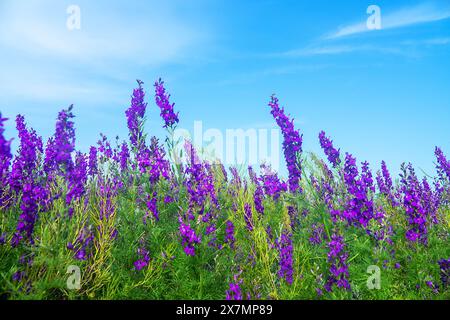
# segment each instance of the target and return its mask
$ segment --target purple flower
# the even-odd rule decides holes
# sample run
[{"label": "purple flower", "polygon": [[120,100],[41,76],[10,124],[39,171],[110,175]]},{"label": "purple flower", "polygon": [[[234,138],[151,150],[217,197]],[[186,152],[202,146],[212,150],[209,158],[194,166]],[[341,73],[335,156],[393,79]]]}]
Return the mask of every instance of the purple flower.
[{"label": "purple flower", "polygon": [[290,286],[293,282],[293,252],[292,235],[285,230],[281,235],[280,239],[277,240],[277,246],[279,253],[279,269],[278,274],[279,278],[283,279],[284,278]]},{"label": "purple flower", "polygon": [[443,287],[446,288],[449,286],[450,282],[450,258],[448,259],[442,259],[438,261],[438,264],[440,268],[440,277]]},{"label": "purple flower", "polygon": [[244,218],[246,222],[247,228],[249,231],[253,231],[253,224],[252,209],[251,207],[247,202],[244,206]]},{"label": "purple flower", "polygon": [[275,200],[278,200],[282,192],[286,192],[287,191],[287,187],[285,182],[281,182],[276,173],[271,171],[271,169],[265,166],[262,166],[262,170],[264,171],[260,178],[261,183],[262,181],[262,186],[266,195],[271,197]]},{"label": "purple flower", "polygon": [[258,213],[262,215],[264,214],[264,204],[263,206],[264,193],[263,189],[257,180],[256,181],[256,189],[254,195],[254,200],[255,208]]},{"label": "purple flower", "polygon": [[148,172],[150,182],[154,184],[159,181],[161,177],[165,179],[170,179],[170,165],[169,161],[165,157],[165,152],[162,146],[159,145],[159,141],[156,137],[152,137],[150,147],[143,147],[141,151],[138,153],[137,158],[139,169],[142,173]]},{"label": "purple flower", "polygon": [[398,205],[394,195],[393,192],[393,185],[391,177],[386,164],[385,161],[382,161],[381,167],[382,169],[382,173],[378,172],[377,175],[376,179],[378,187],[380,191],[380,193],[384,194],[389,200],[392,206],[396,207]]},{"label": "purple flower", "polygon": [[345,251],[345,245],[343,237],[333,234],[331,240],[328,245],[329,250],[328,257],[328,261],[330,264],[330,274],[325,285],[325,289],[330,293],[334,284],[339,288],[343,288],[350,291],[351,287],[349,281],[349,275],[347,263],[348,254]]},{"label": "purple flower", "polygon": [[325,153],[328,158],[329,162],[334,166],[332,167],[337,167],[340,163],[341,162],[340,157],[340,153],[339,149],[335,149],[333,146],[333,142],[331,139],[327,138],[324,131],[319,132],[319,138],[320,144]]},{"label": "purple flower", "polygon": [[157,192],[155,191],[152,196],[148,195],[148,198],[146,203],[148,211],[144,217],[144,222],[145,224],[150,214],[153,215],[154,219],[157,221],[159,221],[159,214],[157,206]]},{"label": "purple flower", "polygon": [[185,170],[187,177],[185,183],[189,196],[189,205],[191,210],[198,210],[198,214],[202,215],[204,211],[207,199],[209,198],[216,208],[218,205],[217,197],[214,184],[214,178],[208,171],[208,165],[201,162],[197,156],[194,148],[190,142],[186,142],[185,146],[187,155],[189,156],[189,162]]},{"label": "purple flower", "polygon": [[38,137],[36,133],[33,129],[27,130],[24,117],[19,114],[16,119],[17,128],[20,142],[18,153],[13,161],[9,182],[10,186],[18,193],[21,189],[23,184],[28,182],[36,177],[39,164],[39,155],[43,153],[42,137]]},{"label": "purple flower", "polygon": [[258,185],[258,178],[256,173],[253,169],[252,166],[248,166],[248,171],[250,179],[250,180],[253,184]]},{"label": "purple flower", "polygon": [[243,300],[242,292],[240,286],[243,282],[243,280],[239,278],[242,271],[240,273],[234,276],[234,281],[229,284],[229,290],[226,291],[226,300]]},{"label": "purple flower", "polygon": [[88,172],[90,176],[96,175],[98,171],[97,151],[97,149],[93,146],[91,146],[90,149],[89,153],[89,157],[88,164],[89,170]]},{"label": "purple flower", "polygon": [[222,163],[218,164],[220,165],[220,168],[225,182],[228,182],[228,175],[225,167]]},{"label": "purple flower", "polygon": [[75,133],[74,122],[70,120],[75,117],[72,113],[73,104],[66,110],[59,112],[56,124],[56,128],[54,136],[49,139],[46,148],[45,155],[44,170],[49,174],[55,171],[62,174],[70,172],[73,166],[72,153],[75,149]]},{"label": "purple flower", "polygon": [[91,251],[94,245],[94,234],[90,229],[85,226],[83,229],[81,229],[74,243],[70,242],[66,245],[68,249],[74,252],[74,258],[77,260],[86,260],[92,255]]},{"label": "purple flower", "polygon": [[70,173],[68,179],[69,182],[68,189],[69,190],[66,196],[66,204],[69,205],[75,200],[79,200],[83,196],[85,192],[85,184],[87,180],[87,167],[86,156],[81,153],[77,153],[73,170]]},{"label": "purple flower", "polygon": [[7,186],[7,182],[9,175],[10,164],[12,157],[10,146],[12,140],[6,140],[3,134],[4,132],[4,123],[7,119],[2,117],[0,112],[0,207],[3,207],[5,204],[7,196],[6,193]]},{"label": "purple flower", "polygon": [[141,241],[141,247],[138,248],[137,252],[139,259],[134,262],[135,269],[138,271],[139,271],[147,267],[150,261],[150,255],[149,251],[145,248],[143,241]]},{"label": "purple flower", "polygon": [[343,175],[348,194],[347,200],[342,215],[350,225],[361,226],[365,229],[371,220],[375,218],[373,201],[372,196],[375,190],[373,183],[373,179],[367,162],[362,163],[362,171],[359,177],[358,169],[356,165],[356,160],[352,155],[347,153],[346,155]]},{"label": "purple flower", "polygon": [[284,108],[279,108],[278,99],[273,95],[269,104],[271,108],[271,113],[276,121],[282,132],[284,141],[283,142],[283,149],[289,175],[289,188],[290,192],[295,193],[301,190],[299,183],[301,179],[301,162],[300,158],[302,151],[302,136],[294,127],[293,120],[284,114]]},{"label": "purple flower", "polygon": [[231,172],[233,177],[231,181],[231,185],[235,186],[237,189],[241,188],[242,184],[241,178],[238,172],[237,168],[231,166],[230,171]]},{"label": "purple flower", "polygon": [[230,247],[230,248],[234,249],[235,244],[234,229],[234,224],[229,220],[227,220],[226,224],[225,239],[225,243],[228,243]]},{"label": "purple flower", "polygon": [[238,283],[230,283],[229,286],[229,290],[227,290],[226,295],[226,300],[242,300],[242,293],[240,287]]},{"label": "purple flower", "polygon": [[129,152],[128,146],[126,142],[123,142],[119,153],[119,157],[120,169],[123,171],[127,169],[128,167],[128,163],[130,155]]},{"label": "purple flower", "polygon": [[0,233],[0,245],[4,245],[6,242],[6,238],[7,234],[5,233]]},{"label": "purple flower", "polygon": [[132,94],[131,105],[125,112],[127,119],[127,124],[129,131],[130,140],[133,147],[138,151],[143,147],[144,143],[143,127],[144,119],[147,103],[144,102],[145,94],[144,90],[142,86],[143,82],[137,79],[138,88],[134,89]]},{"label": "purple flower", "polygon": [[316,223],[312,224],[312,233],[310,238],[309,239],[310,243],[314,245],[318,245],[322,244],[322,241],[327,239],[327,237],[325,233],[324,226],[323,224],[314,224]]},{"label": "purple flower", "polygon": [[182,238],[182,244],[184,248],[184,252],[189,256],[195,256],[195,245],[201,243],[201,236],[196,234],[195,232],[189,224],[184,223],[180,215],[179,220],[180,225],[179,227],[179,231]]},{"label": "purple flower", "polygon": [[431,222],[435,224],[438,224],[438,212],[440,205],[441,201],[440,196],[438,191],[434,191],[430,186],[425,176],[422,181],[422,203],[425,211],[428,212],[428,215],[431,219],[430,223]]},{"label": "purple flower", "polygon": [[450,179],[450,161],[447,161],[447,160],[443,152],[440,148],[436,147],[435,152],[435,153],[437,160],[437,164],[436,166],[439,177],[444,181]]},{"label": "purple flower", "polygon": [[97,142],[98,146],[98,149],[97,149],[99,153],[104,154],[102,155],[108,159],[111,159],[113,155],[113,151],[107,137],[101,133],[101,135],[100,133],[101,139]]},{"label": "purple flower", "polygon": [[428,241],[427,232],[427,213],[422,203],[421,187],[411,164],[406,165],[402,164],[401,168],[402,172],[400,175],[401,179],[403,199],[403,206],[407,214],[409,227],[406,233],[406,238],[413,243],[418,241],[426,245]]},{"label": "purple flower", "polygon": [[174,103],[171,104],[169,100],[171,95],[165,93],[167,92],[164,87],[164,82],[160,79],[154,84],[155,90],[155,100],[158,107],[160,108],[161,112],[160,114],[164,121],[165,121],[164,128],[172,128],[175,124],[179,122],[178,113],[174,113]]},{"label": "purple flower", "polygon": [[117,181],[110,181],[109,179],[103,180],[105,179],[99,179],[98,186],[99,210],[99,216],[100,220],[107,220],[115,215],[116,206],[113,198],[117,195],[117,191],[120,185]]}]

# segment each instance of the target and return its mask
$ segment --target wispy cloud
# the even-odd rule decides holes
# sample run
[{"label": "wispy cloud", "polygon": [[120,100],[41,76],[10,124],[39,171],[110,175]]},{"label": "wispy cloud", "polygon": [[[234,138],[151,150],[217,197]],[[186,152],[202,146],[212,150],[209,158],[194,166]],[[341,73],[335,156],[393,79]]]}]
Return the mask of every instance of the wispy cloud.
[{"label": "wispy cloud", "polygon": [[407,40],[402,42],[401,44],[404,45],[410,45],[415,46],[419,45],[434,46],[439,46],[446,45],[450,44],[450,38],[442,37],[444,38],[434,38],[419,40]]},{"label": "wispy cloud", "polygon": [[98,1],[94,2],[82,0],[76,2],[81,9],[81,29],[71,31],[65,26],[68,15],[66,11],[69,2],[56,0],[25,1],[9,0],[2,0],[0,14],[0,49],[3,53],[0,62],[0,97],[21,95],[33,99],[57,101],[64,99],[87,99],[108,102],[115,98],[118,82],[125,81],[130,82],[152,68],[157,68],[172,63],[189,62],[189,57],[208,41],[209,30],[200,27],[201,23],[187,15],[180,16],[173,4],[163,3],[156,1],[146,2],[132,1],[134,11],[130,12],[128,4],[124,3],[119,4],[106,1]]},{"label": "wispy cloud", "polygon": [[[381,20],[382,26],[382,30],[404,27],[416,24],[432,22],[450,18],[450,7],[448,4],[444,7],[440,7],[433,3],[424,3],[415,6],[403,8],[396,11],[390,12],[382,12]],[[367,27],[366,20],[341,27],[336,31],[334,31],[324,36],[325,39],[334,39],[357,34],[373,31],[367,28]]]},{"label": "wispy cloud", "polygon": [[291,57],[307,56],[328,55],[332,55],[346,53],[355,51],[357,48],[353,46],[345,45],[340,46],[323,46],[309,47],[297,49],[290,50],[279,54],[280,56]]},{"label": "wispy cloud", "polygon": [[163,5],[152,2],[150,11],[147,6],[140,11],[137,5],[137,12],[133,17],[118,14],[117,8],[112,7],[106,2],[80,4],[81,12],[81,29],[72,31],[68,30],[65,23],[68,16],[64,2],[47,0],[30,2],[16,1],[7,1],[3,12],[0,16],[0,45],[30,53],[45,55],[49,57],[69,59],[86,63],[99,63],[105,60],[133,60],[133,63],[156,65],[162,62],[173,61],[187,47],[196,45],[206,33],[193,26],[188,22],[181,19]]},{"label": "wispy cloud", "polygon": [[271,55],[274,57],[283,57],[288,58],[307,57],[327,55],[337,55],[351,53],[361,52],[370,53],[370,52],[377,53],[389,54],[404,55],[408,55],[408,53],[398,48],[386,46],[378,46],[369,44],[355,45],[331,45],[324,44],[291,50]]}]

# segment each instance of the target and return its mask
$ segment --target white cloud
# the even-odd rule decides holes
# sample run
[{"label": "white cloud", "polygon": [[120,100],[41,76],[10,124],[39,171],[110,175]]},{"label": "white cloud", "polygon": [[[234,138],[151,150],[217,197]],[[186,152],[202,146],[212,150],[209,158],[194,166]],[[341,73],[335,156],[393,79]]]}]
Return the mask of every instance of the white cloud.
[{"label": "white cloud", "polygon": [[65,100],[76,101],[89,99],[95,102],[110,102],[116,100],[118,87],[125,82],[132,86],[136,77],[144,77],[150,68],[157,68],[166,64],[188,62],[193,52],[198,53],[204,43],[208,42],[210,29],[201,27],[201,22],[186,14],[180,17],[173,4],[150,1],[143,2],[131,0],[120,4],[107,1],[91,1],[79,0],[75,2],[81,8],[81,29],[69,31],[65,23],[69,16],[66,11],[70,3],[66,1],[54,0],[0,0],[0,50],[2,54],[0,61],[0,98],[23,96],[32,99],[59,101]]},{"label": "white cloud", "polygon": [[340,46],[320,46],[297,49],[287,51],[281,54],[282,56],[291,57],[307,56],[326,55],[331,55],[351,52],[355,51],[356,47],[345,45]]},{"label": "white cloud", "polygon": [[176,59],[184,49],[194,45],[204,37],[204,32],[196,29],[187,22],[180,19],[166,8],[154,2],[150,4],[151,10],[139,12],[139,6],[136,13],[128,13],[118,14],[104,1],[102,7],[99,3],[95,5],[88,3],[81,5],[81,29],[71,31],[66,28],[67,13],[65,4],[60,1],[50,1],[28,2],[15,0],[7,2],[6,9],[0,17],[0,43],[7,47],[18,49],[28,53],[39,54],[89,63],[100,63],[105,60],[132,60],[136,63],[155,65]]},{"label": "white cloud", "polygon": [[335,55],[358,52],[373,52],[387,54],[408,55],[408,53],[398,48],[390,47],[386,46],[382,47],[373,45],[322,45],[318,46],[311,46],[309,47],[291,50],[273,55],[273,56],[282,57],[292,58],[301,57],[318,56],[325,55]]},{"label": "white cloud", "polygon": [[[404,27],[421,23],[433,22],[450,18],[450,8],[449,6],[442,8],[430,3],[425,3],[419,5],[403,8],[393,12],[383,12],[383,8],[381,8],[381,16],[382,30]],[[341,27],[337,30],[325,36],[326,39],[334,39],[356,34],[372,31],[367,28],[366,21],[365,19],[364,21]]]}]

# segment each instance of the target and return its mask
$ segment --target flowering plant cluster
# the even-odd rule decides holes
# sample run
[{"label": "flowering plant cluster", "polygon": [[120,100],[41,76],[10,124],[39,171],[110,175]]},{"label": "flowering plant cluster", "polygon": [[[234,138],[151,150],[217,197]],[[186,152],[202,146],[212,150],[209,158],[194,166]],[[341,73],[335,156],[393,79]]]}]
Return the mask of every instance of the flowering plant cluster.
[{"label": "flowering plant cluster", "polygon": [[[181,120],[164,82],[159,78],[154,84],[154,101],[148,105],[143,82],[138,80],[125,113],[129,136],[112,140],[101,133],[97,143],[84,150],[77,149],[74,107],[70,107],[57,113],[54,133],[44,145],[38,133],[29,126],[22,115],[16,116],[17,142],[12,140],[8,126],[12,122],[0,114],[0,297],[16,299],[88,299],[92,298],[213,299],[241,300],[246,299],[444,299],[449,297],[450,244],[450,164],[442,148],[435,148],[436,176],[417,174],[412,164],[402,164],[399,175],[384,161],[376,172],[367,161],[360,162],[349,152],[343,153],[323,130],[318,135],[325,158],[302,152],[303,136],[274,95],[269,99],[270,112],[283,135],[283,152],[288,175],[286,179],[267,164],[247,168],[248,176],[237,167],[226,168],[223,163],[206,161],[189,140],[174,141],[174,131]],[[148,136],[145,124],[147,109],[152,107],[160,114],[165,137]],[[74,291],[66,289],[67,268],[77,266],[83,271],[81,289]],[[368,267],[374,265],[381,269],[382,285],[376,292],[365,286]]]}]

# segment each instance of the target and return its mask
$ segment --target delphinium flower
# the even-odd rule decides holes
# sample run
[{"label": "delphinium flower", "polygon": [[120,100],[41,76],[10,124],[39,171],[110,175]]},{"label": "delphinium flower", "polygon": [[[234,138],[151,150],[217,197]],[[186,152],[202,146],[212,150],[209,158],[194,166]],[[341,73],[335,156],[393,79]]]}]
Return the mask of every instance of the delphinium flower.
[{"label": "delphinium flower", "polygon": [[250,179],[250,181],[254,184],[258,184],[258,178],[256,172],[254,171],[252,166],[248,166],[248,171]]},{"label": "delphinium flower", "polygon": [[205,235],[205,236],[209,236],[208,246],[211,247],[215,247],[219,249],[219,251],[222,247],[221,245],[217,244],[217,227],[215,222],[217,218],[213,215],[212,211],[208,211],[207,213],[202,216],[202,222],[206,224]]},{"label": "delphinium flower", "polygon": [[224,164],[220,162],[219,164],[223,177],[225,182],[228,182],[228,176],[227,171],[224,165],[222,165]]},{"label": "delphinium flower", "polygon": [[195,256],[195,245],[201,243],[201,235],[196,234],[194,229],[192,229],[191,225],[187,223],[184,223],[182,218],[180,215],[179,220],[180,225],[179,227],[179,231],[182,238],[182,244],[184,248],[184,252],[189,256]]},{"label": "delphinium flower", "polygon": [[289,192],[295,193],[301,190],[299,183],[301,179],[301,163],[300,156],[302,152],[302,135],[299,134],[299,131],[295,130],[293,120],[284,114],[284,108],[279,108],[278,99],[273,95],[269,104],[271,108],[271,113],[276,121],[282,132],[283,136],[283,149],[289,175]]},{"label": "delphinium flower", "polygon": [[319,134],[319,138],[320,144],[326,155],[329,161],[333,166],[333,167],[337,167],[340,163],[341,162],[340,157],[340,150],[334,148],[332,140],[326,137],[325,131],[321,131]]},{"label": "delphinium flower", "polygon": [[264,207],[263,203],[264,197],[264,192],[262,187],[259,182],[257,180],[256,187],[254,194],[254,198],[255,210],[261,215],[265,214],[264,213]]},{"label": "delphinium flower", "polygon": [[261,167],[263,171],[263,172],[260,177],[260,180],[264,189],[264,191],[266,195],[271,197],[275,200],[278,200],[282,192],[286,192],[287,190],[287,186],[285,182],[280,181],[276,173],[271,171],[270,167],[262,166]]},{"label": "delphinium flower", "polygon": [[295,231],[300,222],[299,220],[299,216],[297,208],[293,206],[289,205],[287,208],[288,214],[290,221],[290,225],[292,230]]},{"label": "delphinium flower", "polygon": [[374,214],[373,201],[369,193],[375,191],[373,184],[372,174],[371,173],[367,162],[362,163],[362,172],[360,178],[358,178],[359,173],[356,164],[356,160],[352,155],[347,153],[346,155],[343,175],[347,191],[349,195],[349,199],[347,199],[343,213],[343,216],[350,225],[359,225],[365,228],[369,225],[370,220],[374,218]]},{"label": "delphinium flower", "polygon": [[244,217],[247,227],[247,228],[249,231],[253,231],[253,224],[252,209],[251,207],[247,202],[244,206]]},{"label": "delphinium flower", "polygon": [[145,216],[144,217],[144,222],[145,224],[147,220],[150,215],[151,214],[156,221],[159,221],[159,214],[157,206],[157,193],[158,192],[154,191],[151,197],[149,194],[147,200],[146,204],[147,208],[147,212]]},{"label": "delphinium flower", "polygon": [[240,278],[241,272],[238,274],[233,276],[234,280],[233,282],[229,284],[229,288],[226,292],[226,300],[243,300],[242,292],[240,287],[244,281]]},{"label": "delphinium flower", "polygon": [[227,220],[226,224],[225,237],[225,243],[229,244],[230,248],[234,250],[235,244],[234,229],[234,225],[231,220]]},{"label": "delphinium flower", "polygon": [[43,153],[42,139],[36,133],[33,129],[27,130],[24,117],[19,114],[16,119],[16,125],[20,142],[18,153],[14,158],[10,176],[9,183],[16,192],[20,191],[24,183],[34,179],[39,165],[39,160],[38,156]]},{"label": "delphinium flower", "polygon": [[137,271],[139,271],[147,267],[150,261],[150,255],[149,251],[145,248],[145,244],[143,240],[141,239],[140,243],[140,247],[137,250],[137,252],[139,259],[134,262],[134,266]]},{"label": "delphinium flower", "polygon": [[278,275],[280,279],[285,279],[288,284],[293,284],[293,253],[292,234],[284,230],[279,239],[277,239],[276,243],[279,254],[279,268]]},{"label": "delphinium flower", "polygon": [[22,254],[19,259],[18,264],[19,271],[18,269],[12,276],[12,281],[20,283],[20,286],[19,291],[24,292],[27,294],[29,294],[32,288],[32,283],[30,279],[30,277],[27,271],[32,266],[34,259],[35,253],[30,253],[32,254]]},{"label": "delphinium flower", "polygon": [[6,244],[6,240],[7,234],[6,232],[1,232],[0,230],[0,246]]},{"label": "delphinium flower", "polygon": [[126,142],[122,142],[119,154],[119,159],[120,169],[123,171],[127,169],[128,167],[128,163],[130,155],[129,152],[128,146]]},{"label": "delphinium flower", "polygon": [[120,187],[119,183],[113,180],[100,178],[98,182],[98,193],[97,193],[99,200],[99,216],[100,220],[107,220],[115,215],[116,205],[114,199],[117,194],[117,192]]},{"label": "delphinium flower", "polygon": [[393,182],[385,161],[382,161],[381,168],[381,173],[377,171],[377,175],[376,179],[379,191],[383,194],[389,199],[391,205],[395,207],[399,205],[398,204],[393,193]]},{"label": "delphinium flower", "polygon": [[45,153],[44,170],[49,174],[55,171],[64,174],[71,171],[73,166],[72,153],[75,149],[75,130],[74,123],[71,119],[75,117],[72,112],[73,104],[66,110],[59,112],[56,124],[56,128],[54,136],[49,139],[46,148]]},{"label": "delphinium flower", "polygon": [[[86,157],[83,153],[78,152],[75,159],[75,164],[73,169],[68,177],[69,182],[68,185],[68,192],[66,196],[66,203],[69,207],[74,200],[78,200],[84,195],[85,191],[85,186],[87,179],[87,166]],[[72,216],[73,209],[69,208],[69,216]]]},{"label": "delphinium flower", "polygon": [[97,148],[91,145],[89,153],[88,168],[88,173],[90,176],[94,176],[98,171],[98,165],[97,152]]},{"label": "delphinium flower", "polygon": [[435,153],[437,159],[437,163],[436,167],[438,172],[439,177],[443,180],[450,180],[450,161],[447,161],[447,160],[443,152],[440,148],[436,147],[435,152]]},{"label": "delphinium flower", "polygon": [[333,291],[332,290],[334,284],[339,288],[343,288],[350,291],[351,287],[349,281],[349,275],[347,261],[348,255],[345,251],[345,245],[343,237],[336,234],[331,235],[331,240],[328,244],[329,251],[328,254],[328,261],[330,264],[330,274],[325,285],[325,289],[329,292]]},{"label": "delphinium flower", "polygon": [[74,243],[70,242],[66,245],[68,249],[74,252],[74,258],[78,260],[86,260],[92,255],[91,251],[94,245],[94,234],[91,229],[85,226],[80,230],[76,239]]},{"label": "delphinium flower", "polygon": [[318,245],[322,244],[323,240],[327,240],[327,236],[324,229],[324,225],[320,223],[315,223],[310,227],[312,227],[312,231],[311,236],[309,239],[309,242],[314,245]]},{"label": "delphinium flower", "polygon": [[113,155],[113,151],[107,137],[104,134],[100,133],[101,139],[97,141],[98,149],[97,147],[98,152],[102,154],[103,157],[107,159],[111,159]]},{"label": "delphinium flower", "polygon": [[127,119],[127,124],[129,131],[130,140],[132,145],[135,149],[138,153],[144,145],[143,138],[144,138],[143,131],[143,125],[144,119],[147,103],[144,102],[145,94],[144,90],[142,86],[143,82],[137,79],[138,88],[134,89],[133,92],[130,106],[125,112]]},{"label": "delphinium flower", "polygon": [[185,146],[187,155],[189,156],[189,162],[185,170],[186,175],[187,177],[185,182],[189,196],[190,210],[197,210],[198,215],[202,215],[204,210],[207,199],[210,198],[214,203],[216,199],[213,177],[209,175],[204,165],[197,157],[194,147],[190,143],[186,143]]},{"label": "delphinium flower", "polygon": [[237,168],[233,167],[230,167],[230,172],[232,173],[232,177],[233,177],[231,181],[231,185],[235,186],[237,189],[241,188],[242,184],[242,181],[238,171]]},{"label": "delphinium flower", "polygon": [[35,131],[31,129],[29,131],[26,127],[23,116],[18,115],[16,119],[17,129],[19,133],[20,144],[18,152],[13,162],[9,183],[17,193],[21,192],[21,201],[20,205],[21,213],[19,217],[16,229],[11,241],[11,245],[15,247],[25,238],[29,243],[34,244],[33,237],[34,226],[37,220],[41,204],[48,198],[48,191],[38,183],[39,172],[38,171],[40,165],[39,160],[39,155],[43,153],[42,146],[42,139],[38,137]]},{"label": "delphinium flower", "polygon": [[14,247],[18,246],[20,242],[24,239],[30,243],[30,244],[34,244],[33,233],[35,224],[38,218],[39,208],[40,204],[47,196],[47,191],[42,187],[31,182],[26,182],[23,186],[22,190],[21,203],[20,207],[21,211],[15,233],[14,233],[10,244]]},{"label": "delphinium flower", "polygon": [[400,175],[401,179],[403,198],[403,205],[407,215],[409,227],[406,233],[406,238],[413,243],[418,241],[424,244],[428,243],[427,234],[427,213],[422,204],[421,199],[421,187],[411,164],[406,165],[402,164],[401,168],[402,172]]},{"label": "delphinium flower", "polygon": [[3,208],[6,204],[6,200],[7,196],[6,195],[7,181],[9,177],[10,164],[12,157],[10,145],[12,140],[6,140],[4,136],[4,123],[7,119],[2,117],[0,112],[0,208]]},{"label": "delphinium flower", "polygon": [[160,79],[154,83],[155,91],[155,100],[158,107],[160,108],[161,112],[160,114],[164,121],[165,121],[164,128],[173,128],[174,125],[179,122],[178,113],[174,113],[174,103],[171,104],[169,100],[170,98],[170,94],[167,94],[164,86],[164,82]]},{"label": "delphinium flower", "polygon": [[162,146],[159,145],[159,141],[156,137],[152,137],[150,147],[144,147],[138,155],[138,162],[139,168],[142,173],[147,172],[149,173],[149,179],[152,184],[155,184],[162,177],[168,180],[170,177],[170,164],[165,157],[165,152]]},{"label": "delphinium flower", "polygon": [[430,222],[435,223],[433,224],[438,224],[438,219],[437,214],[439,209],[440,203],[440,197],[435,190],[434,192],[430,186],[426,177],[424,177],[422,181],[422,205],[425,211],[428,212],[428,216],[430,217]]},{"label": "delphinium flower", "polygon": [[442,259],[438,261],[438,264],[440,268],[440,278],[444,289],[445,289],[449,286],[450,282],[450,258],[448,259]]}]

